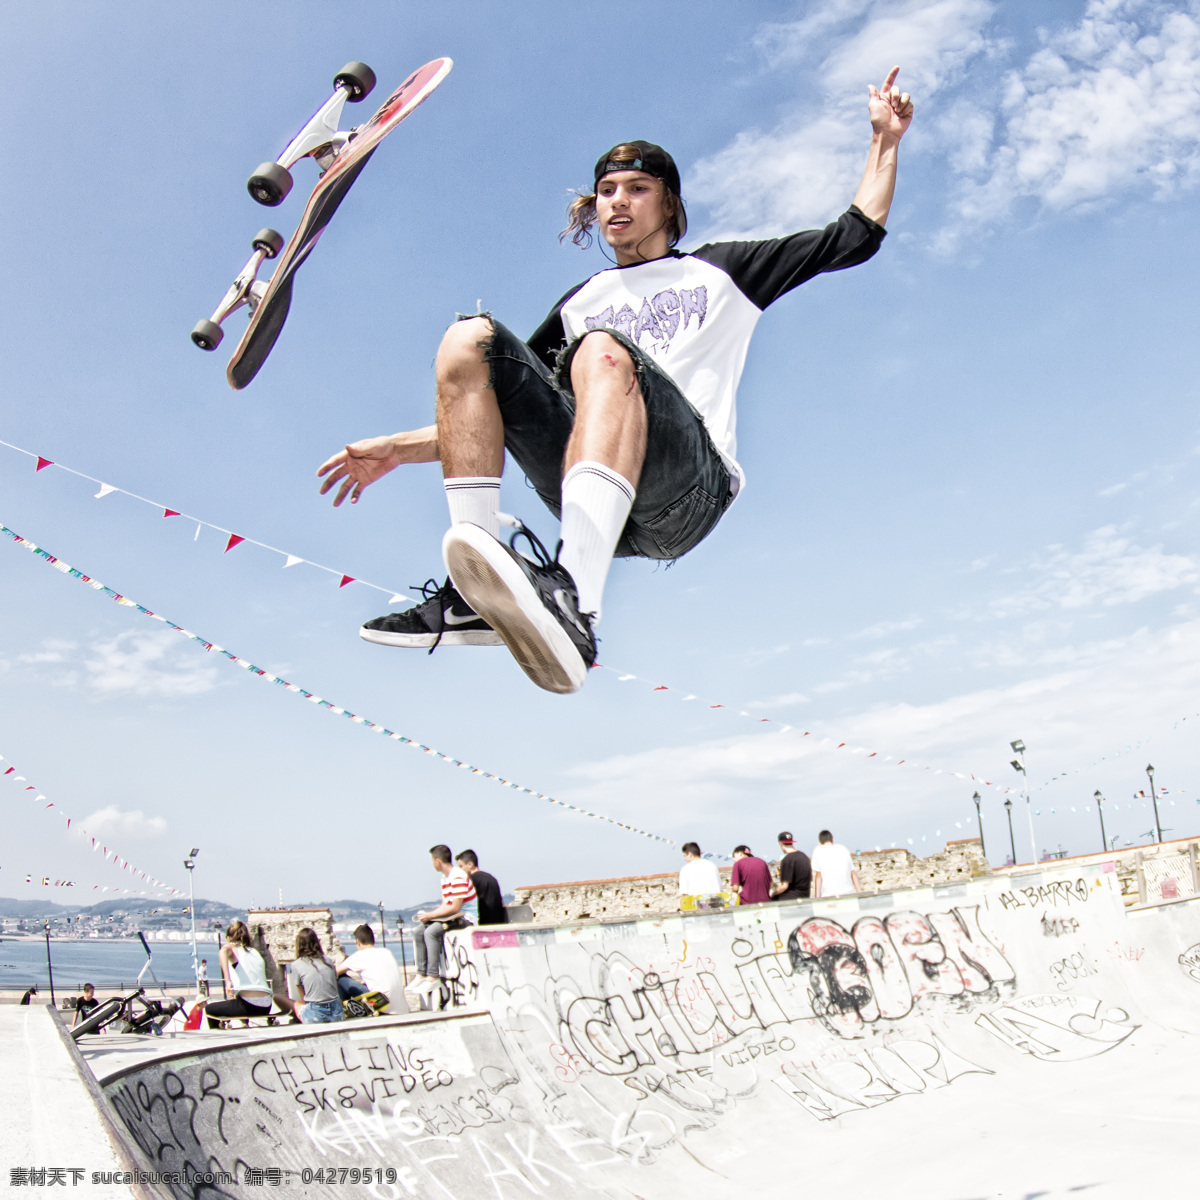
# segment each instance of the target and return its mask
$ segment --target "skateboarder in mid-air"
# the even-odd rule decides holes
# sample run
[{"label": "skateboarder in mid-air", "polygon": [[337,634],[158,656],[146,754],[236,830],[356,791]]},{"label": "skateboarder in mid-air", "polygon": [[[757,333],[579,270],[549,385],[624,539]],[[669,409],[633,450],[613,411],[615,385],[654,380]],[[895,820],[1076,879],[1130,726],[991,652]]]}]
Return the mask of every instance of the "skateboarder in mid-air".
[{"label": "skateboarder in mid-air", "polygon": [[[866,170],[851,207],[827,228],[765,241],[711,243],[686,254],[675,249],[687,228],[677,165],[663,148],[640,140],[618,145],[600,158],[594,169],[594,190],[571,203],[567,234],[584,246],[597,226],[617,262],[567,293],[526,343],[486,314],[460,320],[447,331],[438,350],[436,425],[350,444],[319,467],[322,495],[337,487],[333,503],[357,502],[364,488],[401,464],[441,461],[452,523],[442,542],[449,579],[439,588],[427,585],[423,604],[370,621],[360,631],[365,639],[385,645],[505,644],[534,683],[556,693],[576,692],[595,660],[594,632],[613,555],[673,560],[690,551],[712,531],[744,481],[736,456],[736,391],[750,339],[762,309],[814,275],[863,263],[877,252],[894,193],[898,145],[913,116],[912,100],[895,85],[895,67],[879,89],[868,89],[872,139]],[[536,562],[499,541],[498,496],[506,449],[546,504],[561,520],[561,543],[556,559],[523,530]],[[730,184],[753,188],[755,180],[742,178]]]}]

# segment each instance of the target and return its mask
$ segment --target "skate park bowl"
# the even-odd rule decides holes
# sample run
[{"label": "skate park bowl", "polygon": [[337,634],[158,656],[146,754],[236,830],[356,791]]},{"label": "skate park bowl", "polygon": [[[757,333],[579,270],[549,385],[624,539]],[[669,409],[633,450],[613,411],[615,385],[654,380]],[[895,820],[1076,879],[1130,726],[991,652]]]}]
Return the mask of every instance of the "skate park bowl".
[{"label": "skate park bowl", "polygon": [[282,1182],[293,1196],[328,1196],[331,1184],[380,1198],[608,1197],[614,1200],[726,1200],[732,1190],[798,1185],[822,1196],[874,1191],[926,1200],[1142,1196],[1195,1186],[1194,1132],[1200,1125],[1200,899],[1125,910],[1111,862],[985,875],[960,885],[640,920],[463,930],[447,939],[452,1007],[446,1011],[331,1025],[180,1035],[174,1038],[96,1037],[79,1045],[125,1159],[150,1175],[211,1178],[213,1182],[143,1182],[141,1195],[259,1197],[263,1183]]}]

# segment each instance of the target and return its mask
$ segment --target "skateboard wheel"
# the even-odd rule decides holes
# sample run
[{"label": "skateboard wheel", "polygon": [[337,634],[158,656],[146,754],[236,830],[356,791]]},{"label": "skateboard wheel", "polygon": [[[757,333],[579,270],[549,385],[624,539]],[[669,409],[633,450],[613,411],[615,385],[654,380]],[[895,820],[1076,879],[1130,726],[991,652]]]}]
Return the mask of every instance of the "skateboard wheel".
[{"label": "skateboard wheel", "polygon": [[349,92],[348,101],[354,103],[361,101],[372,91],[376,83],[376,76],[373,70],[362,62],[352,61],[343,66],[334,77],[333,83],[335,87],[343,87]]},{"label": "skateboard wheel", "polygon": [[198,322],[191,333],[191,339],[196,346],[205,351],[214,351],[219,345],[223,337],[223,330],[219,325],[209,319],[204,319]]},{"label": "skateboard wheel", "polygon": [[263,228],[255,236],[252,242],[253,249],[263,251],[268,259],[275,259],[284,246],[284,240],[281,234],[271,228]]},{"label": "skateboard wheel", "polygon": [[277,206],[286,198],[292,187],[293,182],[291,174],[287,169],[272,161],[261,164],[248,180],[247,187],[250,194],[258,203],[267,206]]}]

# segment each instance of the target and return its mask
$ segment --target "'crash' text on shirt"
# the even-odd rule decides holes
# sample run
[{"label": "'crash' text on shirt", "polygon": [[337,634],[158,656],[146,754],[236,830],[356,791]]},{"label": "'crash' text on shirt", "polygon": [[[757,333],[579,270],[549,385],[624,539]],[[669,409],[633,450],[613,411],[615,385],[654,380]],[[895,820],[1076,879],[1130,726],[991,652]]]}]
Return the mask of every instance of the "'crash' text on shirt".
[{"label": "'crash' text on shirt", "polygon": [[598,315],[585,317],[585,325],[588,330],[611,328],[623,334],[638,345],[642,344],[642,336],[647,334],[659,349],[667,347],[681,327],[686,329],[694,316],[697,322],[696,329],[702,328],[707,310],[707,288],[702,284],[693,289],[666,289],[649,298],[644,298],[640,309],[637,313],[627,302],[616,312],[611,304]]}]

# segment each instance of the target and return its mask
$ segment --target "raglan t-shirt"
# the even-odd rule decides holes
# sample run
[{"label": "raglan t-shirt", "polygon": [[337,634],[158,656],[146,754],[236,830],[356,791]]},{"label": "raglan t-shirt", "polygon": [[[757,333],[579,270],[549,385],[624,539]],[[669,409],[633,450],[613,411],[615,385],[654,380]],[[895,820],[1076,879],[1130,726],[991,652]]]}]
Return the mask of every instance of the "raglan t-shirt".
[{"label": "raglan t-shirt", "polygon": [[590,330],[610,328],[624,334],[670,376],[698,412],[730,473],[732,492],[736,495],[745,478],[736,458],[736,397],[748,347],[759,317],[768,305],[814,276],[859,264],[874,256],[886,231],[853,205],[838,220],[824,228],[771,240],[709,243],[687,254],[675,250],[650,262],[610,268],[595,275],[565,294],[527,343],[551,368],[562,345]]}]

